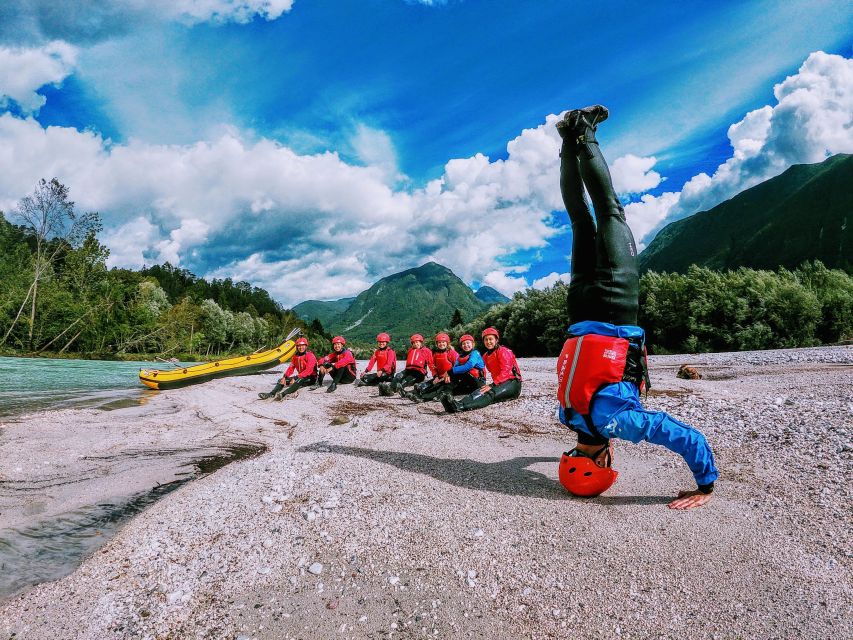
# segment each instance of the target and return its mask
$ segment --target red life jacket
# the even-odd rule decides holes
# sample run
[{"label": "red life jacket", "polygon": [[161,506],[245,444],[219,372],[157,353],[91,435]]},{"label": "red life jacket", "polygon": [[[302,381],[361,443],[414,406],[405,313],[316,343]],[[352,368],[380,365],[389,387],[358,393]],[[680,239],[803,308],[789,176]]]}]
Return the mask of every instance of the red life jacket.
[{"label": "red life jacket", "polygon": [[[586,334],[581,336],[571,337],[565,343],[557,362],[557,374],[559,382],[558,398],[563,408],[570,408],[582,415],[589,415],[592,399],[601,387],[626,380],[634,382],[642,390],[647,379],[645,350],[623,338],[593,334]],[[629,351],[640,354],[640,357],[629,357]]]},{"label": "red life jacket", "polygon": [[307,351],[303,354],[297,354],[292,357],[290,365],[286,371],[283,377],[290,377],[295,371],[300,378],[311,377],[317,375],[317,359],[311,351]]},{"label": "red life jacket", "polygon": [[432,352],[429,348],[425,346],[417,349],[410,348],[407,355],[406,365],[405,369],[414,370],[426,375],[427,366],[431,373],[435,376],[435,366],[433,361]]},{"label": "red life jacket", "polygon": [[344,349],[340,352],[332,351],[332,352],[320,360],[319,364],[331,364],[334,368],[339,369],[344,367],[348,368],[352,375],[356,375],[356,362],[351,350],[349,349]]},{"label": "red life jacket", "polygon": [[492,351],[487,350],[483,356],[486,367],[492,375],[492,384],[497,385],[512,379],[522,380],[519,367],[513,352],[507,347],[501,345]]},{"label": "red life jacket", "polygon": [[396,372],[396,354],[394,350],[388,347],[381,349],[376,349],[368,363],[366,371],[370,371],[375,363],[377,368],[377,373],[384,371],[389,374],[392,374]]},{"label": "red life jacket", "polygon": [[441,376],[450,371],[459,358],[458,354],[452,347],[444,350],[433,350],[432,354],[435,366],[434,376]]}]

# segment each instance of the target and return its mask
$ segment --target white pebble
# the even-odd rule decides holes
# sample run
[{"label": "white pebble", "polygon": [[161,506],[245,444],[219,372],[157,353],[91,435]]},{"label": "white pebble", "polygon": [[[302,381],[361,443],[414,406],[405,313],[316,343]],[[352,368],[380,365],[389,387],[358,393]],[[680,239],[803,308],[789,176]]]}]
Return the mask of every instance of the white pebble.
[{"label": "white pebble", "polygon": [[323,564],[317,562],[313,562],[308,568],[308,572],[314,575],[318,575],[322,573],[323,569]]}]

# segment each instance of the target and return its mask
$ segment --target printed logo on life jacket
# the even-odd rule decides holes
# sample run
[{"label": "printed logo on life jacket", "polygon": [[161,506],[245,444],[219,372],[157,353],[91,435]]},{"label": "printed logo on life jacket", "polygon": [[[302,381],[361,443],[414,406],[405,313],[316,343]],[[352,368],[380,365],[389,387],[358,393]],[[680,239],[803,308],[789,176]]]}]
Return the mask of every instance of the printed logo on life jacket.
[{"label": "printed logo on life jacket", "polygon": [[618,355],[616,351],[612,349],[605,349],[602,354],[603,357],[612,361],[614,361],[617,359]]}]

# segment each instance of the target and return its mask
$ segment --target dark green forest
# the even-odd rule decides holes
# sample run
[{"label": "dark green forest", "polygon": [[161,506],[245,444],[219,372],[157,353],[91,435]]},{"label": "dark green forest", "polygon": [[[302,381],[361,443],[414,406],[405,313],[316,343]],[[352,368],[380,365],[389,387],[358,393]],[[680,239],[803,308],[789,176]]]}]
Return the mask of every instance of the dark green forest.
[{"label": "dark green forest", "polygon": [[322,351],[328,341],[275,301],[262,289],[228,279],[207,281],[183,269],[166,264],[136,271],[106,267],[109,250],[99,242],[100,221],[98,214],[79,214],[69,199],[68,189],[55,180],[41,181],[32,196],[23,199],[16,210],[7,215],[0,212],[0,346],[2,353],[9,355],[85,355],[89,357],[126,357],[148,354],[192,360],[249,352],[278,344],[291,328],[300,326]]},{"label": "dark green forest", "polygon": [[[827,269],[821,262],[804,263],[799,269],[770,271],[742,268],[731,271],[717,271],[692,265],[685,274],[647,272],[640,279],[640,325],[646,329],[650,353],[686,353],[804,347],[853,340],[853,277],[843,271]],[[553,356],[558,354],[566,338],[568,285],[558,282],[553,288],[517,292],[509,304],[494,307],[472,322],[452,328],[454,338],[467,332],[477,336],[486,326],[494,326],[501,332],[502,340],[520,356]]]}]

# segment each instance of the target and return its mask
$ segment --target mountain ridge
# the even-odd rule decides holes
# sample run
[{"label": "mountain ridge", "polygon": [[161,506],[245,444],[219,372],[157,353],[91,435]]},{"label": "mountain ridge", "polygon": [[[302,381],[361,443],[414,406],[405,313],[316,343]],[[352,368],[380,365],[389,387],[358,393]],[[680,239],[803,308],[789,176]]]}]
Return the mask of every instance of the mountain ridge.
[{"label": "mountain ridge", "polygon": [[[317,317],[328,333],[344,333],[348,339],[372,341],[379,332],[389,332],[395,342],[405,344],[409,335],[416,332],[426,334],[448,329],[454,313],[458,308],[464,322],[469,321],[496,303],[482,300],[459,278],[448,268],[435,262],[429,262],[382,278],[355,297],[326,302],[310,300],[295,305],[292,310],[308,323]],[[490,300],[509,299],[490,287],[485,287],[484,297]]]},{"label": "mountain ridge", "polygon": [[639,256],[640,271],[667,271],[684,272],[692,264],[722,270],[744,266],[758,269],[795,268],[805,261],[819,259],[829,268],[840,268],[850,272],[853,267],[853,236],[849,231],[848,217],[853,208],[853,155],[837,154],[819,163],[793,165],[781,174],[747,189],[706,211],[701,211],[665,226]]}]

